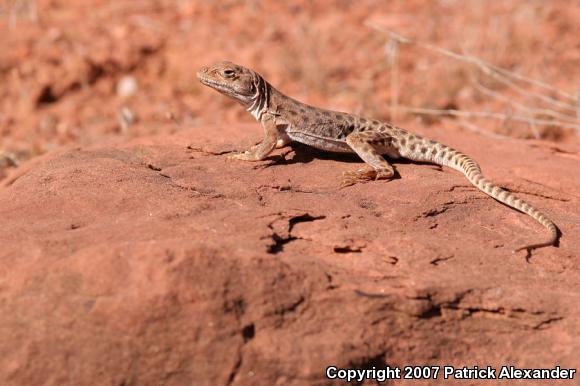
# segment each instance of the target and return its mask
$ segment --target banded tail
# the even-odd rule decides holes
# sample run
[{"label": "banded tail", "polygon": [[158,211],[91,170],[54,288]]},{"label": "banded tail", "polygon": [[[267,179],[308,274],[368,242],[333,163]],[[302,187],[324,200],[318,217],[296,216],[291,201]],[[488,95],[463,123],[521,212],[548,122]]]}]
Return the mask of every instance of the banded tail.
[{"label": "banded tail", "polygon": [[453,161],[453,158],[450,166],[463,173],[471,183],[483,192],[497,200],[511,207],[528,215],[545,227],[550,233],[550,238],[544,242],[527,245],[516,249],[513,253],[523,250],[527,250],[529,254],[532,250],[543,247],[555,245],[558,239],[558,229],[554,223],[542,212],[530,204],[516,196],[510,192],[503,189],[484,177],[478,164],[468,156],[459,152]]},{"label": "banded tail", "polygon": [[[543,247],[556,245],[559,235],[559,231],[556,225],[542,212],[530,204],[516,196],[512,193],[503,189],[484,177],[478,164],[469,156],[447,146],[437,143],[433,141],[429,141],[431,151],[423,153],[415,152],[402,156],[418,161],[426,161],[450,167],[463,173],[470,182],[482,192],[503,203],[510,207],[528,215],[545,227],[550,233],[550,238],[543,242],[523,246],[514,250],[514,253],[525,250],[530,254],[532,250]],[[421,138],[419,143],[428,141]]]}]

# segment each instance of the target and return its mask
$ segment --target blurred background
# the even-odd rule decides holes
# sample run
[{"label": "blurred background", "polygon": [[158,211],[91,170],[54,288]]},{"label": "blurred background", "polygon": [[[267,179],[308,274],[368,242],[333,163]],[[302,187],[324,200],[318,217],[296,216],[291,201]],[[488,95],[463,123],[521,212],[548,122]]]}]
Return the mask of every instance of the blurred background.
[{"label": "blurred background", "polygon": [[332,0],[313,1],[93,0],[1,0],[0,13],[0,175],[21,162],[64,145],[86,145],[112,138],[172,133],[188,127],[214,123],[250,122],[252,118],[241,107],[199,84],[194,75],[199,67],[226,59],[255,69],[283,92],[305,102],[327,108],[351,112],[390,121],[409,128],[423,126],[435,131],[443,121],[501,139],[542,139],[562,143],[579,143],[580,133],[580,3],[576,1],[511,1],[455,0],[421,1],[416,0],[360,1]]}]

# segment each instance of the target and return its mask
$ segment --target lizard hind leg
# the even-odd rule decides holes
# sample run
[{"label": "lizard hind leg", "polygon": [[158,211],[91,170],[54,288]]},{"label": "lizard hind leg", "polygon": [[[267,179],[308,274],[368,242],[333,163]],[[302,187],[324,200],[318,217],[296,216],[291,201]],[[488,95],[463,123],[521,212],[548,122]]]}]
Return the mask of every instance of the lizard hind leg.
[{"label": "lizard hind leg", "polygon": [[367,182],[372,180],[385,179],[389,180],[393,178],[395,173],[393,168],[381,155],[377,149],[390,145],[390,138],[381,133],[365,132],[364,133],[356,132],[347,136],[346,141],[352,149],[370,168],[359,169],[355,171],[351,171],[343,173],[343,179],[340,187],[345,187],[353,185],[360,182]]}]

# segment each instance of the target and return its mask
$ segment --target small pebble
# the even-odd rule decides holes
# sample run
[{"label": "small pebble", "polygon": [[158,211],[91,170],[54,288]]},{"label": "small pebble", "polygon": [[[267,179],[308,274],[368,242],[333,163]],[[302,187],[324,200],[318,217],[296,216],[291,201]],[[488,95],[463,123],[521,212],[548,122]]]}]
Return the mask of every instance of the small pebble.
[{"label": "small pebble", "polygon": [[135,95],[138,90],[138,84],[136,78],[132,76],[123,76],[118,82],[116,88],[117,95],[124,98],[127,98]]}]

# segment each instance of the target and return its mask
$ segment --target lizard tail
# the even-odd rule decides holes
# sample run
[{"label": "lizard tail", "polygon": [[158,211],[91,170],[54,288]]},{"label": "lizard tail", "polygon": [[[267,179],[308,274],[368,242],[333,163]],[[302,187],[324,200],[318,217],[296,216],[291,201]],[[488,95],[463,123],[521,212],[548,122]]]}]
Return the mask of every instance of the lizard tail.
[{"label": "lizard tail", "polygon": [[530,204],[516,196],[512,193],[503,189],[484,177],[478,164],[467,155],[457,152],[448,163],[447,165],[463,173],[470,182],[480,190],[495,199],[510,207],[522,212],[528,215],[546,228],[550,233],[550,238],[543,242],[523,246],[514,250],[514,253],[525,249],[529,253],[535,249],[543,247],[556,245],[559,235],[559,231],[556,225],[542,212]]},{"label": "lizard tail", "polygon": [[427,151],[415,152],[403,156],[419,161],[433,162],[442,166],[447,166],[459,171],[476,187],[486,194],[510,207],[528,215],[545,227],[550,233],[550,237],[546,241],[523,246],[514,250],[514,253],[522,250],[526,250],[530,254],[532,250],[543,247],[556,245],[559,237],[559,231],[557,227],[546,215],[530,204],[516,196],[510,192],[503,189],[484,177],[478,164],[467,155],[449,147],[431,141],[431,150],[427,147],[423,147]]}]

